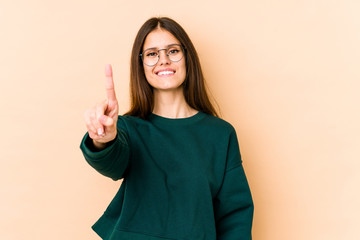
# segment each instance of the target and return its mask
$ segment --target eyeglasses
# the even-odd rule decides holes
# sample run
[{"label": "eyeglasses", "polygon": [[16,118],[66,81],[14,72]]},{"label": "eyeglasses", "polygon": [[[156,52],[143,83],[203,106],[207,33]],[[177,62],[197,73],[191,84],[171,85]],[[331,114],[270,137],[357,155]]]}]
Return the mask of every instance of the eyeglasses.
[{"label": "eyeglasses", "polygon": [[184,56],[184,48],[179,44],[175,44],[168,46],[168,48],[162,49],[151,48],[146,50],[140,54],[140,56],[144,64],[151,67],[157,64],[160,58],[160,51],[164,50],[166,54],[170,61],[175,62],[177,62],[181,60]]}]

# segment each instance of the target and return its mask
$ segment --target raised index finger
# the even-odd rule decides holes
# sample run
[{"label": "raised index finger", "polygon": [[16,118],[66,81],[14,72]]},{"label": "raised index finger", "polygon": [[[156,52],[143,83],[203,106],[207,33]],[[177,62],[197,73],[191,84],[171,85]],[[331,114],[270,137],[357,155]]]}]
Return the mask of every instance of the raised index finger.
[{"label": "raised index finger", "polygon": [[111,64],[106,64],[105,69],[105,86],[107,98],[109,102],[113,102],[116,101],[116,94],[115,94],[113,78],[112,68]]}]

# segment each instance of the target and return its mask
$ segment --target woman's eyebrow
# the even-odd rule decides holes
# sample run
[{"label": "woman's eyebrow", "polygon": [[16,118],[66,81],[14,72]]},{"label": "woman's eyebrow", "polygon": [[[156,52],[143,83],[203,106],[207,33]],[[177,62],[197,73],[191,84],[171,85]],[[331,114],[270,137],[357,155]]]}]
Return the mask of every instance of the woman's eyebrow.
[{"label": "woman's eyebrow", "polygon": [[[151,50],[155,50],[160,48],[154,47],[150,47],[152,48],[148,48],[143,51]],[[166,48],[168,48],[174,45],[181,45],[177,43],[173,43],[166,46]]]}]

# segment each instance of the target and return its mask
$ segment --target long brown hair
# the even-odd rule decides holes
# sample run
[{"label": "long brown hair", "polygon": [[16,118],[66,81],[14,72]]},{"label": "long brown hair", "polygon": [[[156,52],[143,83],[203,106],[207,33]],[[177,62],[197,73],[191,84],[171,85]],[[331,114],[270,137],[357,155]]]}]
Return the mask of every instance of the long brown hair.
[{"label": "long brown hair", "polygon": [[142,51],[145,39],[149,33],[159,27],[166,30],[179,40],[180,44],[184,47],[185,51],[186,69],[186,77],[183,86],[183,91],[186,102],[191,107],[197,110],[214,116],[219,116],[208,96],[204,78],[198,56],[194,46],[184,29],[176,22],[170,18],[164,17],[155,18],[155,17],[146,21],[142,26],[138,32],[133,45],[131,57],[130,76],[130,90],[131,106],[129,111],[125,115],[137,116],[144,119],[152,112],[154,105],[154,100],[152,88],[145,78],[144,67],[140,55]]}]

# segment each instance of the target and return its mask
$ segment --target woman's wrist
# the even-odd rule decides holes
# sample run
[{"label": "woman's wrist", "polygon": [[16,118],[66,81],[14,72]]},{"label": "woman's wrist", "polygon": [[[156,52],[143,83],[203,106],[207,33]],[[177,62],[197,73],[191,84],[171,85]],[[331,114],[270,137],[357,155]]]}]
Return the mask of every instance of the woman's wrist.
[{"label": "woman's wrist", "polygon": [[108,147],[109,146],[115,141],[116,137],[112,140],[110,141],[103,143],[105,142],[100,142],[93,139],[92,140],[92,144],[95,151],[100,151]]},{"label": "woman's wrist", "polygon": [[93,145],[95,149],[99,151],[100,150],[102,150],[106,148],[107,144],[108,143],[102,143],[95,140],[91,141],[93,142]]}]

